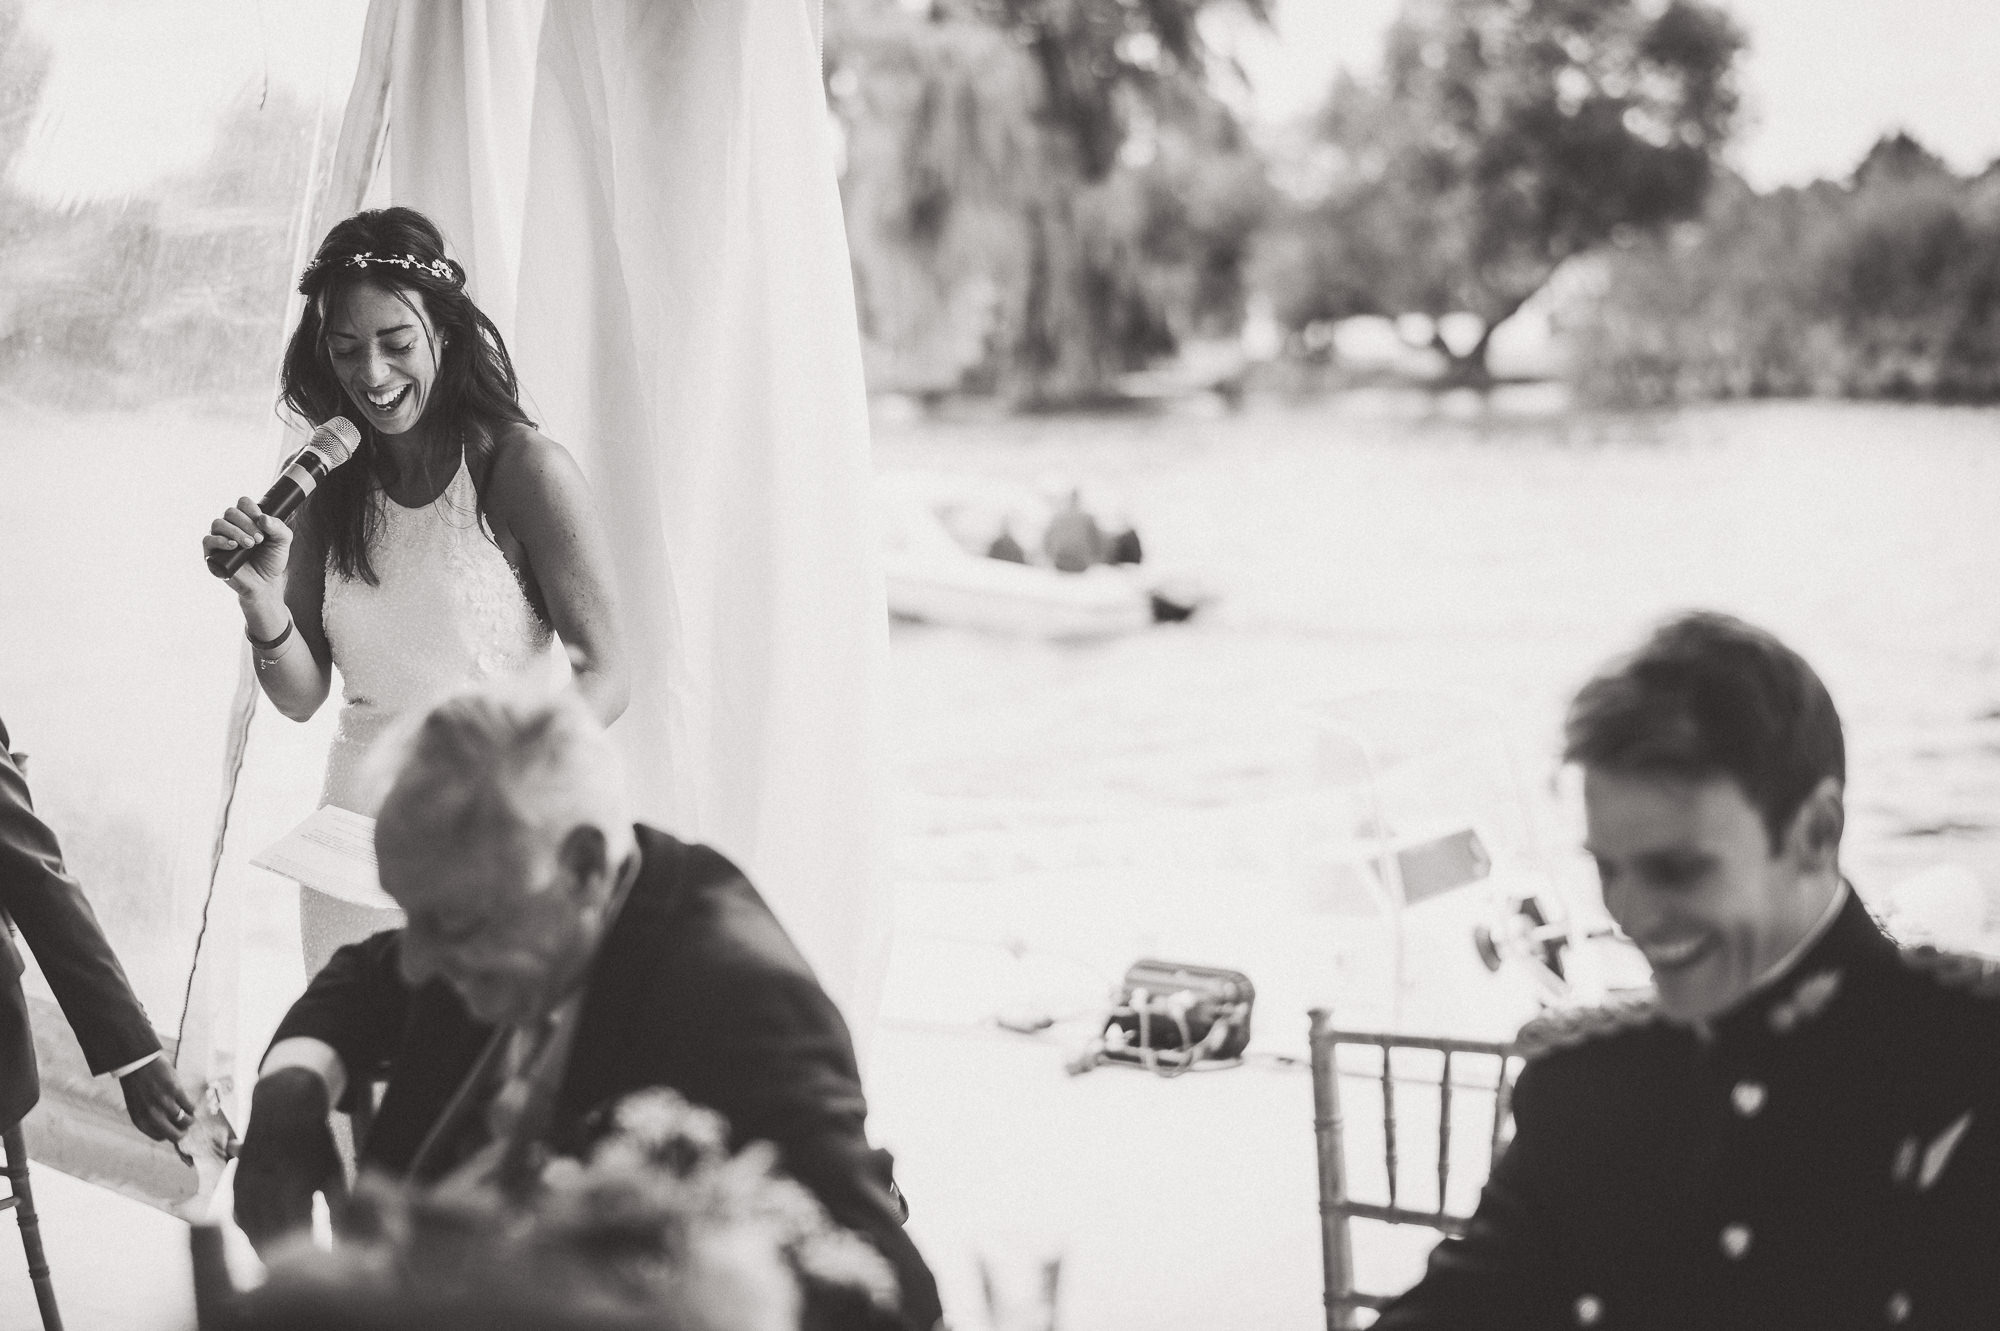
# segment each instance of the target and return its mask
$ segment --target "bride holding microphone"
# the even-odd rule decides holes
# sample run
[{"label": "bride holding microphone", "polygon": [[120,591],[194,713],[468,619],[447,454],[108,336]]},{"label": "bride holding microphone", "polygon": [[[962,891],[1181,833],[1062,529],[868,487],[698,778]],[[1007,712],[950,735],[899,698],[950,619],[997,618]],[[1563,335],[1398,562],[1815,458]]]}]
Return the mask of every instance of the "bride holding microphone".
[{"label": "bride holding microphone", "polygon": [[[336,665],[344,685],[320,802],[373,816],[360,780],[367,748],[398,714],[466,684],[507,676],[543,677],[556,669],[557,638],[570,660],[574,686],[605,725],[624,712],[630,687],[607,544],[585,479],[569,452],[537,431],[521,409],[512,361],[495,326],[465,293],[465,271],[446,256],[439,229],[414,209],[394,207],[358,213],[332,227],[299,281],[306,302],[281,366],[281,404],[308,423],[346,415],[360,430],[353,456],[323,479],[288,526],[245,496],[216,520],[202,542],[205,554],[250,551],[227,581],[239,599],[261,689],[284,715],[303,722],[326,700]],[[301,929],[307,976],[315,974],[339,946],[401,923],[391,899],[352,901],[301,886]]]}]

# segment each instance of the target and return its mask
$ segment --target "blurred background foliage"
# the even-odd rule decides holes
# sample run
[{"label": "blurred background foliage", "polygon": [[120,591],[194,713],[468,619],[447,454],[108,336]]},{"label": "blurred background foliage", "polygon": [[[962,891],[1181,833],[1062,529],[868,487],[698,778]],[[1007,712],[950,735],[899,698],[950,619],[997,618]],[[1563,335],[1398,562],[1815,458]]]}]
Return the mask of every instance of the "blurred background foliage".
[{"label": "blurred background foliage", "polygon": [[1567,340],[1573,348],[1572,378],[1590,397],[1615,403],[1651,404],[1699,398],[1813,395],[2000,401],[2000,162],[1973,178],[1960,177],[1906,135],[1878,141],[1849,179],[1757,194],[1732,176],[1720,182],[1697,219],[1607,250],[1590,276],[1589,297],[1577,302]]},{"label": "blurred background foliage", "polygon": [[275,295],[289,288],[290,231],[312,155],[313,116],[279,88],[248,88],[218,125],[212,148],[201,166],[125,199],[48,201],[18,187],[10,170],[32,128],[48,66],[48,53],[23,25],[19,0],[0,0],[0,382],[27,396],[68,406],[123,405],[154,397],[259,392],[273,385],[283,309]]},{"label": "blurred background foliage", "polygon": [[[1410,0],[1389,33],[1382,74],[1373,81],[1339,78],[1315,129],[1316,179],[1275,230],[1266,278],[1288,327],[1356,315],[1424,314],[1451,378],[1484,377],[1490,336],[1570,260],[1607,242],[1692,214],[1700,208],[1737,111],[1731,66],[1743,39],[1721,11],[1687,0],[1658,5],[1628,0]],[[1451,345],[1435,322],[1455,312],[1474,316],[1477,331],[1463,345]]]},{"label": "blurred background foliage", "polygon": [[[1212,38],[1219,20],[1268,20],[1268,0],[827,0],[826,70],[871,388],[925,400],[985,394],[1021,410],[1100,406],[1151,393],[1274,383],[1336,385],[1374,374],[1472,385],[1521,370],[1488,361],[1496,330],[1537,326],[1547,350],[1531,372],[1566,377],[1583,400],[1613,404],[1798,394],[2000,400],[2000,165],[1962,177],[1905,135],[1885,137],[1846,178],[1758,193],[1728,169],[1724,154],[1739,117],[1735,65],[1747,35],[1703,0],[1406,0],[1373,75],[1330,74],[1321,112],[1285,128],[1250,123],[1243,76]],[[312,156],[314,116],[278,87],[250,87],[230,110],[201,166],[120,199],[49,201],[19,186],[10,170],[38,116],[49,57],[22,23],[20,0],[0,0],[0,382],[18,394],[76,404],[269,391],[290,259],[288,234]],[[1408,354],[1361,365],[1340,330],[1358,319]]]},{"label": "blurred background foliage", "polygon": [[847,145],[843,184],[873,386],[931,396],[965,390],[997,392],[1029,408],[1090,405],[1116,397],[1120,376],[1169,356],[1189,337],[1233,335],[1243,322],[1248,251],[1270,214],[1275,194],[1243,124],[1218,95],[1217,84],[1241,76],[1218,68],[1201,30],[1202,14],[1228,6],[1264,15],[1263,0],[836,0],[828,6],[827,83]]}]

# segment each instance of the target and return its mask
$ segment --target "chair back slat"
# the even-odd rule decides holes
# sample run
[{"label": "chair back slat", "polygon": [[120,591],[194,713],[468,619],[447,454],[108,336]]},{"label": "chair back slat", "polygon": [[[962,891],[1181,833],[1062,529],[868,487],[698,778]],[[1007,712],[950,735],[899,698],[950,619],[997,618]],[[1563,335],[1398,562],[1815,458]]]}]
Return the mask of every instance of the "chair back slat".
[{"label": "chair back slat", "polygon": [[[1517,1047],[1510,1043],[1335,1029],[1326,1008],[1311,1011],[1311,1063],[1314,1081],[1316,1140],[1319,1162],[1325,1301],[1328,1331],[1353,1331],[1357,1310],[1382,1308],[1388,1298],[1355,1291],[1351,1221],[1357,1219],[1424,1226],[1448,1235],[1462,1234],[1469,1216],[1451,1210],[1453,1123],[1459,1089],[1492,1096],[1493,1116],[1488,1143],[1488,1168],[1504,1144],[1515,1075],[1522,1060]],[[1386,1203],[1357,1200],[1349,1195],[1337,1049],[1342,1045],[1370,1046],[1380,1055],[1378,1068],[1352,1070],[1349,1075],[1369,1075],[1379,1083],[1382,1107],[1382,1142]],[[1400,1153],[1398,1083],[1431,1085],[1431,1067],[1437,1068],[1436,1205],[1433,1211],[1402,1204],[1399,1197]],[[1426,1050],[1441,1057],[1414,1076],[1407,1060],[1398,1063],[1396,1054]],[[1493,1065],[1492,1081],[1466,1070],[1467,1055]]]},{"label": "chair back slat", "polygon": [[1330,1018],[1324,1009],[1311,1012],[1312,1032],[1310,1045],[1315,1111],[1314,1123],[1318,1158],[1323,1274],[1329,1331],[1344,1331],[1352,1325],[1350,1306],[1337,1303],[1333,1291],[1353,1291],[1351,1240],[1343,1209],[1348,1203],[1342,1145],[1343,1133],[1334,1042],[1324,1037]]},{"label": "chair back slat", "polygon": [[1341,1208],[1349,1218],[1376,1220],[1392,1224],[1409,1224],[1438,1230],[1446,1235],[1455,1235],[1463,1232],[1467,1224],[1467,1217],[1427,1210],[1379,1205],[1351,1199]]},{"label": "chair back slat", "polygon": [[44,1331],[63,1331],[63,1322],[57,1303],[50,1270],[42,1241],[29,1172],[29,1159],[23,1130],[17,1122],[0,1133],[0,1156],[4,1156],[4,1173],[11,1189],[7,1207],[16,1210],[21,1242]]},{"label": "chair back slat", "polygon": [[1397,1206],[1399,1167],[1397,1145],[1397,1116],[1395,1106],[1395,1080],[1392,1073],[1392,1048],[1385,1043],[1381,1045],[1381,1080],[1388,1202],[1391,1207]]},{"label": "chair back slat", "polygon": [[1500,1080],[1494,1097],[1494,1108],[1489,1146],[1489,1160],[1497,1159],[1503,1146],[1505,1126],[1511,1114],[1511,1104],[1513,1088],[1513,1065],[1515,1056],[1510,1055],[1502,1058],[1500,1068]]},{"label": "chair back slat", "polygon": [[1447,1050],[1443,1055],[1439,1095],[1439,1118],[1437,1160],[1436,1165],[1438,1208],[1440,1215],[1446,1211],[1451,1160],[1450,1152],[1453,1090],[1452,1073],[1453,1051]]}]

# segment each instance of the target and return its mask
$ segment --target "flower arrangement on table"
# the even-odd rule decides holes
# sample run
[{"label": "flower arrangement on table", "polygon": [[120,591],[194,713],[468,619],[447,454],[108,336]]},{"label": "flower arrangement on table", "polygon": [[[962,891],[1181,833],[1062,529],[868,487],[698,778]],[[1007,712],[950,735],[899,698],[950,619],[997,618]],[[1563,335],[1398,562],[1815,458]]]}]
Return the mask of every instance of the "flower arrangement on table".
[{"label": "flower arrangement on table", "polygon": [[674,1331],[832,1331],[895,1324],[896,1284],[890,1266],[866,1240],[835,1224],[803,1186],[774,1172],[775,1150],[761,1141],[731,1155],[724,1119],[663,1089],[627,1097],[612,1113],[610,1130],[584,1161],[557,1158],[544,1169],[538,1191],[520,1202],[489,1186],[448,1182],[429,1190],[371,1176],[363,1179],[342,1210],[339,1241],[330,1253],[303,1243],[272,1258],[267,1282],[243,1302],[245,1328],[496,1328],[668,1328]]}]

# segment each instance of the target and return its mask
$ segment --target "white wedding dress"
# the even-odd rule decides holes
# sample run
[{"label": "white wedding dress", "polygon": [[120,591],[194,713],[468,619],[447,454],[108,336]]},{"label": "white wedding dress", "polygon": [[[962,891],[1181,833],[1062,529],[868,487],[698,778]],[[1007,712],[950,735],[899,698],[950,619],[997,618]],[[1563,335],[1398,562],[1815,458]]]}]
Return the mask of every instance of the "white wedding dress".
[{"label": "white wedding dress", "polygon": [[[383,791],[371,788],[366,758],[375,742],[395,719],[468,685],[505,678],[552,681],[558,669],[552,628],[529,602],[519,578],[479,515],[473,482],[463,458],[444,492],[428,505],[405,507],[378,490],[372,495],[377,521],[369,554],[376,584],[327,570],[323,608],[324,629],[343,685],[343,703],[328,758],[321,802],[373,816]],[[337,947],[402,922],[386,893],[348,900],[302,887],[301,920],[307,975],[315,974]]]}]

